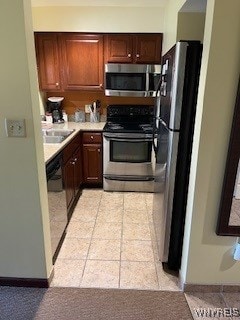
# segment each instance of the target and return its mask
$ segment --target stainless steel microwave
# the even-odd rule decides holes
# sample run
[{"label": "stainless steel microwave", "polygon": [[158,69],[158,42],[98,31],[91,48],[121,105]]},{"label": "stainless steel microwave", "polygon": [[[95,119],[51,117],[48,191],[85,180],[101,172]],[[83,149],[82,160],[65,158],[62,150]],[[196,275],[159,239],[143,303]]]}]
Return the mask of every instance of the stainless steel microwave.
[{"label": "stainless steel microwave", "polygon": [[105,64],[105,96],[117,96],[140,97],[155,97],[156,95],[157,87],[160,79],[161,69],[161,65],[139,64]]}]

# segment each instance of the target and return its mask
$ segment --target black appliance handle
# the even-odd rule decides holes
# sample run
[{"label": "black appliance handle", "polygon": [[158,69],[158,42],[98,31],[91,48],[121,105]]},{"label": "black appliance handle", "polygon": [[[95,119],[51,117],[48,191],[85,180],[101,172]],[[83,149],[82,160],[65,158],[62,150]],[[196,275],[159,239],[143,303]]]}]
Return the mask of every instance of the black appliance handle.
[{"label": "black appliance handle", "polygon": [[61,155],[60,155],[56,157],[50,162],[46,165],[46,172],[47,182],[50,179],[54,176],[61,166]]},{"label": "black appliance handle", "polygon": [[116,138],[110,138],[108,139],[112,141],[123,142],[151,142],[152,140],[151,138],[147,139],[141,139],[143,138],[137,139],[136,137],[136,139]]},{"label": "black appliance handle", "polygon": [[122,176],[105,176],[103,177],[107,180],[125,181],[129,181],[138,182],[142,181],[144,182],[153,181],[154,179],[154,177],[138,177],[140,178],[133,176],[127,176],[129,177],[125,176],[124,177]]},{"label": "black appliance handle", "polygon": [[156,137],[157,139],[157,129],[154,125],[153,129],[152,140],[153,149],[156,156],[157,152],[157,144],[155,144],[155,138],[157,141]]}]

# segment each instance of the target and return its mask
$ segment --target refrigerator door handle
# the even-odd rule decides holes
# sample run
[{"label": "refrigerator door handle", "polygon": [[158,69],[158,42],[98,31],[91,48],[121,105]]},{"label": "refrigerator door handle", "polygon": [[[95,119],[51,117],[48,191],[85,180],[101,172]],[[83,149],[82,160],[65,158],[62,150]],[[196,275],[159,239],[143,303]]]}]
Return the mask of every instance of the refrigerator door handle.
[{"label": "refrigerator door handle", "polygon": [[157,146],[157,134],[155,133],[153,133],[153,138],[152,142],[153,148],[155,154],[155,158],[156,158],[158,149]]}]

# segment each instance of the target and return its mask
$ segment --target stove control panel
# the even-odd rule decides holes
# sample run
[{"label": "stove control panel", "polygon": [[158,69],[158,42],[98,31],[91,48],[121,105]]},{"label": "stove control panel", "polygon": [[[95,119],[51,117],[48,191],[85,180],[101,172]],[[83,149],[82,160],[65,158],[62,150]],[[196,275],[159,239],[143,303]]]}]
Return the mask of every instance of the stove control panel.
[{"label": "stove control panel", "polygon": [[153,106],[143,105],[109,105],[107,108],[107,116],[109,117],[120,116],[152,116],[153,114]]}]

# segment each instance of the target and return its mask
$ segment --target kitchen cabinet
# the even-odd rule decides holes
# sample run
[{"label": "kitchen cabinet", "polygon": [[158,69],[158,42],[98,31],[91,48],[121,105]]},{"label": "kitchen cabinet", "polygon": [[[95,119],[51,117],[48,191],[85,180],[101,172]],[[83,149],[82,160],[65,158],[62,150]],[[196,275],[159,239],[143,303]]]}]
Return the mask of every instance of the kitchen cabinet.
[{"label": "kitchen cabinet", "polygon": [[63,151],[63,160],[64,180],[66,192],[66,197],[68,212],[70,212],[79,195],[79,191],[83,181],[82,176],[82,167],[81,144],[81,137],[79,133],[65,148]]},{"label": "kitchen cabinet", "polygon": [[35,35],[35,42],[39,82],[41,91],[51,91],[58,92],[73,90],[103,90],[104,66],[104,62],[125,63],[160,63],[161,57],[162,34],[110,34],[106,35],[100,34],[90,34],[61,32],[37,32]]},{"label": "kitchen cabinet", "polygon": [[64,33],[60,35],[61,41],[61,48],[63,61],[63,86],[65,90],[103,90],[103,36],[101,35],[74,34],[70,33]]},{"label": "kitchen cabinet", "polygon": [[35,36],[36,53],[39,83],[40,89],[44,91],[58,91],[62,90],[61,81],[60,54],[59,49],[58,35],[54,33],[36,33]]},{"label": "kitchen cabinet", "polygon": [[104,37],[105,55],[105,62],[122,63],[142,63],[157,64],[161,63],[162,36],[162,34],[109,34]]},{"label": "kitchen cabinet", "polygon": [[83,132],[83,182],[88,185],[95,184],[101,185],[102,183],[102,173],[103,175],[102,166],[102,134],[99,132]]}]

